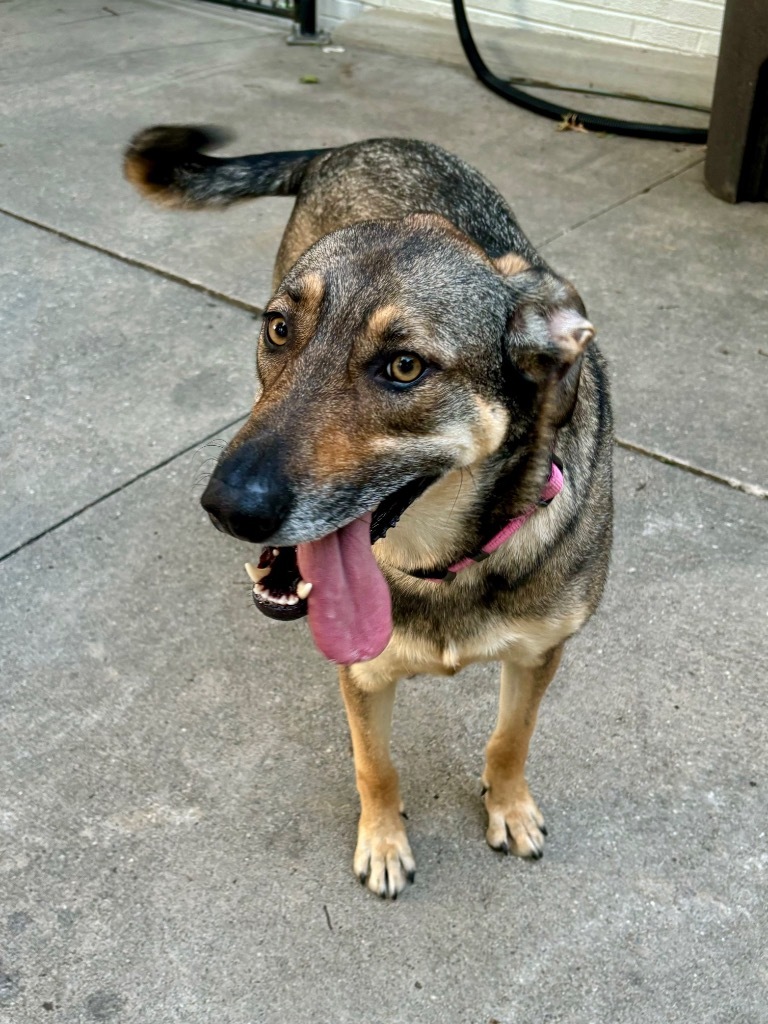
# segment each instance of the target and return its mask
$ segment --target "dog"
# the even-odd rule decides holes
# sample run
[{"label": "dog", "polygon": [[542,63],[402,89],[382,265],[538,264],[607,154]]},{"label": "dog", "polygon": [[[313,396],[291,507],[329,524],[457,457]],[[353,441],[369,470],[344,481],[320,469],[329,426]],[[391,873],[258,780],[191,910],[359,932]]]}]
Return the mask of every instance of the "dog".
[{"label": "dog", "polygon": [[434,144],[391,137],[332,148],[219,158],[209,154],[226,136],[205,127],[158,126],[136,134],[125,153],[124,174],[146,197],[176,208],[220,207],[266,194],[297,197],[276,258],[272,296],[264,311],[256,361],[262,388],[248,420],[221,455],[201,501],[217,528],[264,549],[257,565],[247,565],[257,607],[277,619],[307,616],[315,644],[337,664],[349,723],[361,810],[353,867],[372,892],[393,899],[414,879],[415,863],[405,831],[398,776],[388,753],[396,682],[423,673],[452,675],[470,662],[496,660],[502,663],[498,720],[488,743],[482,782],[490,847],[525,858],[540,859],[547,831],[523,770],[541,699],[557,668],[565,641],[583,626],[599,604],[608,569],[612,532],[612,424],[606,369],[582,302],[574,287],[550,268],[521,231],[503,197],[473,168]]}]

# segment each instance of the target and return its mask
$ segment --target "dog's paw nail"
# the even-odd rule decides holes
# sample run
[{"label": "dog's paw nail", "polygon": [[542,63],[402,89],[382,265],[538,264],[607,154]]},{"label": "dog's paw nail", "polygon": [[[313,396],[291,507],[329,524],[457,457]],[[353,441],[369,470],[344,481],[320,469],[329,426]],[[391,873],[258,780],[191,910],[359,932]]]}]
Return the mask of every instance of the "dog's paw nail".
[{"label": "dog's paw nail", "polygon": [[481,789],[481,794],[480,792],[481,797],[483,797],[487,794],[489,790],[488,786],[483,785]]},{"label": "dog's paw nail", "polygon": [[400,814],[402,815],[400,816],[406,820],[409,820],[409,817],[405,810],[401,810]]},{"label": "dog's paw nail", "polygon": [[542,825],[539,828],[541,833],[546,837],[549,834],[547,829],[546,826]]},{"label": "dog's paw nail", "polygon": [[361,871],[358,875],[358,879],[361,885],[365,886],[367,879],[367,874]]},{"label": "dog's paw nail", "polygon": [[406,875],[408,883],[413,883],[415,880],[415,870],[409,870]]}]

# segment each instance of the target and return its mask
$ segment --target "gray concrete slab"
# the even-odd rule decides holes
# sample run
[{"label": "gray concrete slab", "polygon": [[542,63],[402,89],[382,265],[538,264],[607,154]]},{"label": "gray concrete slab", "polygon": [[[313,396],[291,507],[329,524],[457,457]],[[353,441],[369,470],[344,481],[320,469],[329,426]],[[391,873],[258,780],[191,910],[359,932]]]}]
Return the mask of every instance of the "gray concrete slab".
[{"label": "gray concrete slab", "polygon": [[243,581],[241,547],[215,534],[185,492],[190,459],[181,459],[101,504],[15,556],[3,569],[0,644],[3,650],[0,884],[2,888],[0,1013],[12,1024],[93,1022],[368,1022],[382,1024],[495,1021],[639,1024],[765,1023],[766,872],[765,649],[755,641],[765,633],[768,505],[639,457],[619,453],[617,546],[607,598],[598,617],[574,643],[544,705],[529,774],[551,826],[547,855],[536,865],[498,857],[485,847],[479,785],[483,745],[494,720],[496,670],[477,666],[451,680],[404,683],[396,713],[395,750],[403,771],[418,881],[396,904],[381,903],[355,881],[350,868],[356,809],[346,731],[332,670],[314,653],[304,625],[276,623],[257,616]]},{"label": "gray concrete slab", "polygon": [[[697,156],[690,148],[559,131],[555,125],[515,108],[479,86],[469,69],[350,47],[342,54],[325,54],[315,49],[285,47],[281,33],[264,30],[264,17],[245,24],[218,23],[213,8],[201,16],[199,4],[163,6],[143,0],[121,0],[119,17],[105,16],[94,0],[71,0],[66,9],[72,22],[52,28],[53,1],[34,5],[16,5],[3,15],[10,25],[19,25],[13,46],[25,55],[12,60],[0,79],[7,108],[2,136],[4,170],[0,170],[0,206],[182,275],[249,302],[262,303],[269,290],[272,261],[291,201],[263,200],[224,215],[159,213],[139,201],[119,176],[120,153],[129,135],[147,124],[172,121],[221,123],[238,129],[240,151],[339,144],[370,135],[422,136],[458,152],[482,169],[507,195],[534,241],[545,239],[690,163]],[[315,86],[300,83],[307,72],[320,80]]]},{"label": "gray concrete slab", "polygon": [[[395,905],[380,903],[351,874],[356,808],[346,728],[332,670],[314,651],[304,625],[272,622],[254,612],[242,570],[245,551],[212,530],[195,501],[202,457],[192,452],[152,468],[236,416],[250,399],[253,323],[248,313],[3,216],[4,266],[2,552],[93,501],[100,502],[4,561],[0,571],[0,1015],[1,1023],[312,1024],[540,1024],[768,1024],[765,713],[768,504],[625,452],[617,454],[618,542],[606,600],[597,618],[571,645],[542,713],[528,774],[550,825],[549,851],[538,865],[499,858],[485,847],[479,785],[483,747],[494,720],[496,669],[476,666],[454,679],[404,683],[396,710],[395,752],[402,769],[418,880]],[[695,171],[630,201],[629,197],[699,157],[689,150],[567,133],[505,105],[475,84],[466,70],[351,47],[341,56],[283,49],[281,25],[199,4],[122,0],[2,5],[0,205],[250,303],[262,302],[288,201],[265,201],[225,215],[174,216],[139,205],[117,176],[118,152],[133,129],[156,120],[210,120],[241,128],[243,149],[332,144],[371,134],[422,134],[461,152],[504,189],[534,238],[583,291],[610,357],[620,432],[726,473],[765,483],[761,266],[766,265],[764,209],[726,207],[708,198]],[[317,87],[297,81],[307,70],[321,78]]]},{"label": "gray concrete slab", "polygon": [[253,396],[256,325],[251,314],[0,214],[0,289],[4,296],[0,330],[0,393],[0,435],[3,439],[3,471],[0,477],[0,556],[153,465],[179,452],[247,411]]},{"label": "gray concrete slab", "polygon": [[766,449],[768,376],[768,333],[766,329],[768,245],[768,204],[742,204],[734,207],[716,200],[704,188],[700,166],[605,214],[543,248],[548,259],[576,282],[598,327],[601,345],[612,363],[618,434],[654,449],[673,454],[709,469],[768,489],[768,453]]},{"label": "gray concrete slab", "polygon": [[[241,100],[259,136],[261,120],[253,115],[270,97],[261,94],[262,69],[274,62],[264,45],[283,53],[287,22],[201,3],[160,3],[149,0],[123,0],[109,8],[120,16],[111,16],[94,0],[70,0],[66,6],[46,1],[33,5],[18,3],[5,13],[0,85],[4,107],[0,206],[126,255],[140,258],[253,303],[263,303],[269,292],[270,265],[292,202],[273,198],[227,218],[227,231],[219,234],[220,214],[201,213],[196,222],[158,211],[141,202],[122,179],[121,153],[131,135],[146,124],[172,120],[231,123],[233,107]],[[236,67],[242,69],[240,78],[225,85]],[[223,88],[211,84],[220,75]]]}]

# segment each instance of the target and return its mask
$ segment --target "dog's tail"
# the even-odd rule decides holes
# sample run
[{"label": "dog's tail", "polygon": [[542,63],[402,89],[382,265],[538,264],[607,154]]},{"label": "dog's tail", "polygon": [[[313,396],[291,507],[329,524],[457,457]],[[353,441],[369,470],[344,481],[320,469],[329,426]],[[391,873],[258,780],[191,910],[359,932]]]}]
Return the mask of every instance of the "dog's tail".
[{"label": "dog's tail", "polygon": [[297,194],[308,165],[315,157],[328,151],[323,149],[269,153],[231,158],[211,157],[202,151],[223,145],[231,140],[231,136],[221,129],[205,126],[156,126],[143,130],[133,137],[124,155],[124,176],[144,195],[158,203],[170,207],[196,208],[228,205],[236,201],[262,196],[288,196]]}]

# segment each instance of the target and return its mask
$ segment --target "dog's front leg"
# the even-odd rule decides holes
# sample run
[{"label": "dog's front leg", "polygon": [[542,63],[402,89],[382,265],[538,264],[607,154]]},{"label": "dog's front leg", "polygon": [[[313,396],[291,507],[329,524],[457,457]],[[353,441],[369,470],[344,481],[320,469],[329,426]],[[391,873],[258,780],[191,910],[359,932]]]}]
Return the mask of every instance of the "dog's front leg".
[{"label": "dog's front leg", "polygon": [[543,817],[529,791],[524,772],[531,737],[535,727],[539,703],[559,664],[562,648],[561,644],[546,655],[542,664],[536,667],[522,666],[510,658],[502,662],[498,721],[487,747],[483,782],[485,789],[485,802],[489,818],[486,838],[492,848],[534,859],[542,857],[546,832]]},{"label": "dog's front leg", "polygon": [[398,776],[389,754],[392,713],[397,680],[370,680],[363,664],[350,668],[340,667],[340,683],[348,717],[353,748],[357,787],[361,803],[357,845],[354,860],[354,870],[361,882],[380,896],[394,898],[415,875],[415,865],[402,819]]}]

